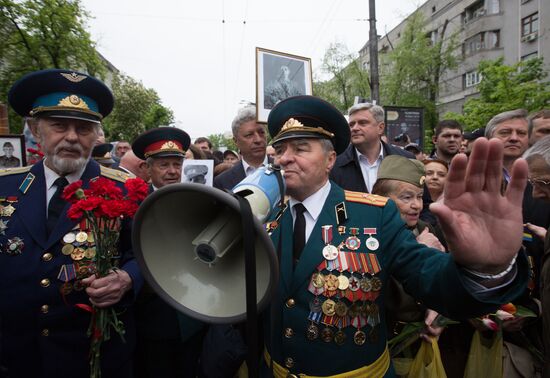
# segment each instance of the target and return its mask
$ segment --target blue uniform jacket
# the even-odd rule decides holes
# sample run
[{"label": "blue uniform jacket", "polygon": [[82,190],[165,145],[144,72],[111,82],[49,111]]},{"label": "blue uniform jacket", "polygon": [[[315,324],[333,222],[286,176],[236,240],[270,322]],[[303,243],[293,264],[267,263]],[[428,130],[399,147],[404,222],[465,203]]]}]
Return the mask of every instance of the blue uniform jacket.
[{"label": "blue uniform jacket", "polygon": [[[1,217],[7,224],[7,229],[0,233],[0,245],[4,248],[9,238],[20,237],[25,245],[20,254],[9,254],[4,251],[0,253],[0,304],[2,364],[8,367],[9,377],[89,377],[89,339],[86,334],[90,320],[90,313],[76,307],[77,303],[89,304],[89,299],[84,290],[74,290],[63,296],[60,290],[63,283],[58,277],[61,266],[72,263],[71,257],[62,254],[62,237],[80,225],[66,218],[67,203],[58,223],[49,238],[46,229],[46,189],[43,162],[39,162],[26,171],[20,168],[14,173],[0,175],[0,197],[16,196],[18,201],[13,204],[15,211],[10,217]],[[131,375],[131,356],[135,342],[135,335],[132,310],[130,306],[143,281],[131,249],[131,223],[126,221],[121,231],[119,249],[121,253],[120,268],[126,271],[133,280],[133,291],[128,292],[117,307],[126,328],[125,343],[121,341],[115,331],[111,332],[111,340],[105,343],[102,352],[102,368],[104,377],[114,376],[122,377]],[[102,174],[100,167],[95,161],[89,161],[81,178],[86,188],[89,180]],[[19,189],[29,172],[36,176],[25,194]],[[117,184],[122,186],[123,174],[119,173],[120,179]]]},{"label": "blue uniform jacket", "polygon": [[[276,249],[280,242],[280,278],[279,289],[266,324],[266,346],[274,361],[284,366],[292,366],[289,372],[318,376],[334,375],[357,369],[374,362],[383,352],[386,346],[384,303],[388,279],[391,275],[401,281],[406,291],[428,307],[454,319],[463,319],[492,312],[499,304],[508,302],[523,292],[527,277],[526,259],[518,257],[519,267],[516,279],[504,293],[498,292],[488,300],[481,301],[464,286],[464,279],[450,254],[446,254],[417,243],[412,233],[407,230],[392,200],[377,206],[345,200],[345,191],[332,182],[330,193],[297,264],[292,269],[292,216],[289,209],[284,213],[278,227],[271,236]],[[333,341],[327,343],[319,338],[312,340],[306,339],[306,330],[309,324],[310,304],[314,296],[308,289],[312,275],[324,260],[322,250],[325,245],[322,239],[321,229],[322,225],[333,225],[333,236],[332,245],[337,246],[349,236],[350,227],[358,227],[362,246],[356,251],[362,253],[376,253],[382,271],[377,275],[382,281],[382,288],[375,302],[379,307],[381,323],[378,327],[378,340],[370,340],[360,346],[354,343],[353,338],[356,328],[349,326],[344,329],[346,339],[342,346]],[[376,238],[379,242],[379,248],[375,251],[366,250],[364,243],[368,236],[362,235],[363,227],[376,228]],[[347,211],[347,220],[341,224],[346,226],[346,233],[341,236],[337,230],[338,226],[334,207],[344,201]],[[393,371],[390,367],[386,376],[393,376]]]}]

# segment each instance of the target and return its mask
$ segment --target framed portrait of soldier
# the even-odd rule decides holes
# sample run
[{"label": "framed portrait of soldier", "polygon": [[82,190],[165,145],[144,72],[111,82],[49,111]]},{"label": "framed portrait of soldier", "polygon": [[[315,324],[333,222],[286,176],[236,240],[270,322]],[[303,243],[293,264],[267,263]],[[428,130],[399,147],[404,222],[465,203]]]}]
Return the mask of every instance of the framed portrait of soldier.
[{"label": "framed portrait of soldier", "polygon": [[0,135],[0,169],[21,167],[26,165],[26,159],[25,146],[24,135]]},{"label": "framed portrait of soldier", "polygon": [[274,106],[279,102],[289,97],[300,95],[312,95],[312,78],[311,59],[308,58],[256,47],[256,93],[257,121],[261,123],[267,123],[269,113]]},{"label": "framed portrait of soldier", "polygon": [[186,183],[192,183],[203,184],[209,186],[213,186],[213,177],[214,161],[209,159],[203,160],[188,159],[184,159],[182,169],[181,182]]}]

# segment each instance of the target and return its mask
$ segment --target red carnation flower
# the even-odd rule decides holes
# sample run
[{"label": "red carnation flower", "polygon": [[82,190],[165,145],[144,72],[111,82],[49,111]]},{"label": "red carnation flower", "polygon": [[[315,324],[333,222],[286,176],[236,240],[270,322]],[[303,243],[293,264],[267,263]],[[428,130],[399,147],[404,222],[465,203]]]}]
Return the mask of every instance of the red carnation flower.
[{"label": "red carnation flower", "polygon": [[101,211],[106,217],[111,218],[116,218],[124,214],[124,204],[123,206],[124,201],[122,200],[109,200],[111,201],[106,201],[102,203],[100,207]]},{"label": "red carnation flower", "polygon": [[126,180],[125,184],[124,184],[126,188],[128,193],[127,195],[128,199],[139,202],[144,200],[143,199],[147,196],[148,192],[148,186],[146,182],[140,178],[133,178]]},{"label": "red carnation flower", "polygon": [[103,199],[99,197],[89,197],[87,198],[79,201],[78,205],[82,210],[87,211],[92,211],[98,207],[103,201]]},{"label": "red carnation flower", "polygon": [[83,215],[83,211],[75,204],[76,205],[71,206],[67,213],[68,218],[72,220],[77,220],[81,219]]},{"label": "red carnation flower", "polygon": [[102,177],[97,178],[97,179],[90,182],[90,188],[93,195],[98,196],[104,196],[113,199],[120,199],[122,196],[122,190],[116,186],[116,184],[112,180]]},{"label": "red carnation flower", "polygon": [[64,199],[72,203],[74,203],[80,199],[82,198],[78,196],[76,192],[82,187],[82,180],[79,180],[75,182],[66,186],[63,192],[63,199]]}]

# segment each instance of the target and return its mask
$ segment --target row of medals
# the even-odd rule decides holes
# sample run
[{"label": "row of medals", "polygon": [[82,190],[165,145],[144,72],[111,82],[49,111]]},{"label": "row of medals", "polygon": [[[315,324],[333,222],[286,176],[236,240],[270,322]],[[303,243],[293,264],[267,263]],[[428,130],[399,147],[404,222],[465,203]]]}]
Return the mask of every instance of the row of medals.
[{"label": "row of medals", "polygon": [[[7,200],[4,198],[0,198],[0,235],[4,235],[8,227],[8,223],[10,222],[10,218],[16,210],[12,204],[17,202],[17,198],[13,199],[9,198]],[[24,241],[18,237],[14,237],[9,239],[5,245],[0,244],[0,252],[2,252],[11,255],[16,255],[21,254],[24,247]]]},{"label": "row of medals", "polygon": [[[362,275],[358,277],[351,271],[349,278],[339,269],[339,275],[335,275],[332,270],[325,274],[318,272],[313,273],[310,283],[310,288],[321,289],[325,292],[335,292],[338,301],[322,296],[323,300],[313,291],[315,296],[310,303],[310,313],[321,313],[329,317],[338,317],[344,323],[349,324],[349,321],[345,322],[342,320],[352,318],[374,319],[368,337],[359,325],[353,337],[354,343],[359,346],[363,345],[367,340],[374,343],[378,341],[378,333],[376,327],[380,322],[379,317],[379,307],[374,301],[368,300],[362,301],[356,300],[362,296],[351,295],[354,301],[350,306],[340,299],[346,297],[346,291],[372,293],[375,300],[383,286],[380,278],[372,275],[368,277]],[[333,341],[338,345],[344,345],[347,336],[341,327],[335,332],[328,323],[321,331],[318,326],[319,321],[315,321],[310,318],[310,323],[306,331],[306,337],[313,341],[320,337],[325,342],[329,343]],[[356,236],[352,234],[347,243],[342,242],[338,248],[330,244],[325,245],[322,252],[327,263],[334,260],[344,245],[354,244],[358,247],[360,242]],[[375,250],[379,247],[377,240],[370,235],[368,242],[370,250]]]},{"label": "row of medals", "polygon": [[95,266],[94,259],[96,255],[96,252],[94,236],[92,232],[73,230],[75,231],[68,232],[62,239],[63,246],[61,250],[62,254],[71,258],[74,266],[77,279],[72,284],[69,279],[61,287],[62,294],[67,295],[74,289],[76,291],[81,291],[84,287],[80,280],[85,278],[94,273],[95,273]]}]

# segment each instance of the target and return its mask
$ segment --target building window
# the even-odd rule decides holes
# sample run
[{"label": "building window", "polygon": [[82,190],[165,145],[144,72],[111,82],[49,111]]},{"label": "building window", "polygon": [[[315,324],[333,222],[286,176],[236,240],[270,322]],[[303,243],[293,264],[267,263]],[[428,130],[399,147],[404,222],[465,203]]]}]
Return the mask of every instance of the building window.
[{"label": "building window", "polygon": [[494,31],[488,31],[479,33],[470,38],[466,40],[463,46],[463,51],[465,56],[471,55],[481,50],[497,48],[500,47],[500,30]]},{"label": "building window", "polygon": [[497,14],[500,12],[500,0],[480,0],[467,7],[464,11],[462,15],[463,22],[466,24],[479,18],[486,15]]},{"label": "building window", "polygon": [[537,32],[538,32],[539,26],[538,12],[535,13],[522,19],[522,31],[521,35],[524,36]]},{"label": "building window", "polygon": [[521,59],[521,61],[526,61],[535,58],[539,57],[538,56],[538,51],[522,56]]},{"label": "building window", "polygon": [[480,83],[482,78],[482,75],[476,71],[471,71],[469,72],[468,72],[463,75],[464,79],[464,87],[467,88],[474,86]]},{"label": "building window", "polygon": [[495,30],[497,31],[489,31],[485,33],[485,44],[488,49],[496,48],[500,47],[500,34],[499,30]]},{"label": "building window", "polygon": [[498,14],[500,11],[500,0],[486,0],[486,4],[487,14]]}]

